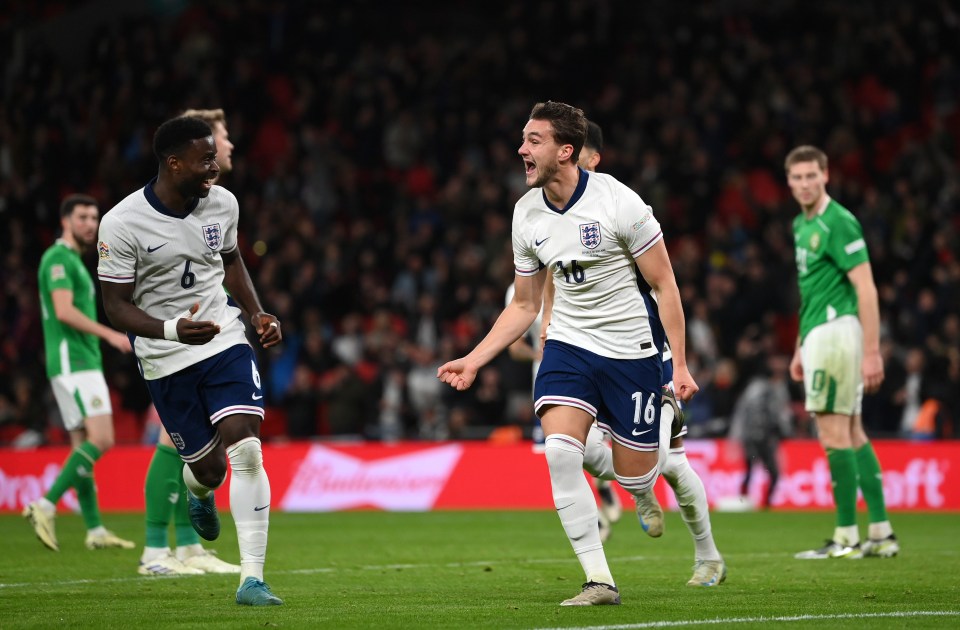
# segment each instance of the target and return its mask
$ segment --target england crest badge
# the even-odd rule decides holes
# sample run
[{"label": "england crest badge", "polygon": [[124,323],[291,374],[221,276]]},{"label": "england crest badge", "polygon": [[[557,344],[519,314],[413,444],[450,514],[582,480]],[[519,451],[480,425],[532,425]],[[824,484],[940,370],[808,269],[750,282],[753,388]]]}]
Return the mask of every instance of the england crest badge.
[{"label": "england crest badge", "polygon": [[594,249],[601,243],[601,234],[599,222],[591,222],[593,223],[582,224],[579,226],[580,230],[580,240],[583,245],[590,249]]},{"label": "england crest badge", "polygon": [[219,249],[221,244],[221,228],[219,223],[207,225],[202,227],[203,232],[206,244],[211,250],[215,251]]}]

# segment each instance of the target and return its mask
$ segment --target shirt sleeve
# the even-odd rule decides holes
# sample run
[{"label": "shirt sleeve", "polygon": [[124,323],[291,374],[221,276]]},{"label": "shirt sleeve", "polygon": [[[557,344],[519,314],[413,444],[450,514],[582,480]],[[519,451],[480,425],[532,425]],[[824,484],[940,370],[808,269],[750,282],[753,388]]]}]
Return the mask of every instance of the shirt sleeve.
[{"label": "shirt sleeve", "polygon": [[654,215],[651,207],[644,202],[637,194],[625,186],[620,189],[620,199],[618,204],[617,221],[619,235],[630,252],[632,257],[636,258],[648,250],[663,237],[661,227]]},{"label": "shirt sleeve", "polygon": [[46,288],[50,291],[61,289],[74,290],[74,284],[73,280],[67,272],[68,265],[68,261],[63,252],[53,251],[45,262],[44,267],[41,271],[44,278]]},{"label": "shirt sleeve", "polygon": [[829,255],[843,272],[847,272],[862,263],[869,262],[869,255],[860,224],[851,214],[850,216],[843,216],[831,226],[829,249]]},{"label": "shirt sleeve", "polygon": [[521,213],[519,209],[515,208],[512,230],[512,240],[514,256],[515,274],[522,276],[532,276],[539,272],[543,265],[536,255],[536,251],[534,246],[526,232],[525,227],[520,217]]},{"label": "shirt sleeve", "polygon": [[133,283],[135,279],[137,257],[135,245],[120,222],[116,220],[108,213],[100,224],[97,247],[98,261],[97,273],[100,281],[118,283]]}]

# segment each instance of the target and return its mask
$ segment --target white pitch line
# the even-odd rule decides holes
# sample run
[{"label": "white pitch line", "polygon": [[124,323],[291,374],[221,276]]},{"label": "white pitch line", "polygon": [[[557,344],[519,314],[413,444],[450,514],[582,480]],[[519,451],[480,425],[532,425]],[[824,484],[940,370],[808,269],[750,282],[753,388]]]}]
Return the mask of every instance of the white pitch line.
[{"label": "white pitch line", "polygon": [[663,628],[686,627],[704,625],[757,623],[772,623],[851,619],[905,618],[920,617],[949,617],[960,616],[960,611],[897,611],[899,612],[880,613],[813,615],[745,617],[671,621],[659,621],[631,624],[546,628],[542,628],[537,630],[634,630],[652,628]]}]

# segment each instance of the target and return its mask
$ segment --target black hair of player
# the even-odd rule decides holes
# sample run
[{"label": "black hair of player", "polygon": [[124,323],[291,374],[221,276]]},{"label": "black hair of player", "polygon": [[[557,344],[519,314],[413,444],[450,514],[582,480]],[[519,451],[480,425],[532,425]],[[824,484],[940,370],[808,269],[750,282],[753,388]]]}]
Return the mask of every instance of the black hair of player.
[{"label": "black hair of player", "polygon": [[586,138],[584,144],[584,146],[593,150],[600,154],[603,149],[603,134],[601,128],[597,123],[588,120],[587,123]]},{"label": "black hair of player", "polygon": [[176,155],[195,140],[213,136],[213,131],[209,124],[199,118],[182,116],[165,121],[156,131],[153,140],[153,150],[158,160],[162,162],[172,155]]},{"label": "black hair of player", "polygon": [[64,198],[60,206],[60,217],[64,218],[72,215],[74,210],[77,206],[93,206],[99,209],[99,205],[96,199],[89,195],[83,194],[71,194]]}]

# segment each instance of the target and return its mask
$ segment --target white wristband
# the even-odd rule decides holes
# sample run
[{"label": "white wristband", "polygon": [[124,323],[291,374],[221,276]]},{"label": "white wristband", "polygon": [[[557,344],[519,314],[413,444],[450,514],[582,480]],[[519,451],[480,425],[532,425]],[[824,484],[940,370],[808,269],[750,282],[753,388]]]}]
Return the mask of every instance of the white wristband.
[{"label": "white wristband", "polygon": [[163,325],[164,331],[164,338],[169,341],[178,342],[180,341],[177,331],[177,324],[180,318],[178,317],[168,320],[166,320]]}]

